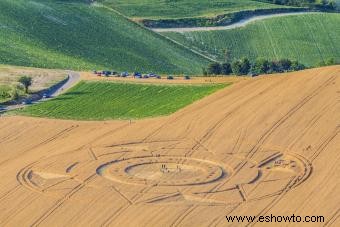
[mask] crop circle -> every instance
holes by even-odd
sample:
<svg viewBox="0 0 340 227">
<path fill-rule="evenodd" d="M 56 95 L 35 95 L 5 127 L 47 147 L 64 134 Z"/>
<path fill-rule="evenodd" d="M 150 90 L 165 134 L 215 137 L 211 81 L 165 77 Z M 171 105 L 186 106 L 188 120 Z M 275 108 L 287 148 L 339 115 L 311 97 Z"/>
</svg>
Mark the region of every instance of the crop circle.
<svg viewBox="0 0 340 227">
<path fill-rule="evenodd" d="M 100 166 L 97 170 L 98 174 L 110 180 L 131 184 L 141 184 L 165 186 L 174 186 L 197 185 L 209 183 L 217 180 L 227 175 L 223 168 L 216 163 L 208 162 L 204 160 L 180 157 L 162 156 L 164 157 L 152 157 L 134 158 L 109 162 Z"/>
</svg>

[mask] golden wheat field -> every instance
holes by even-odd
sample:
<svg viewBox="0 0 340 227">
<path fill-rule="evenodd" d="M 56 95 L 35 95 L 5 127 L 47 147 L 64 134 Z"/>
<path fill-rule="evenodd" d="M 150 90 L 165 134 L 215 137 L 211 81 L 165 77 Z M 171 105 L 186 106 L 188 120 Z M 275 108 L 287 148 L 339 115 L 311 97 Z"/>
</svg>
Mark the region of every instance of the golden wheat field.
<svg viewBox="0 0 340 227">
<path fill-rule="evenodd" d="M 231 223 L 226 220 L 226 215 L 324 215 L 324 223 L 299 223 L 308 226 L 340 226 L 340 172 L 340 65 L 280 75 L 266 76 L 241 81 L 187 107 L 170 116 L 136 121 L 81 122 L 12 116 L 0 117 L 0 226 L 230 226 L 260 226 L 264 223 Z M 293 226 L 297 223 L 275 223 L 284 226 Z"/>
</svg>

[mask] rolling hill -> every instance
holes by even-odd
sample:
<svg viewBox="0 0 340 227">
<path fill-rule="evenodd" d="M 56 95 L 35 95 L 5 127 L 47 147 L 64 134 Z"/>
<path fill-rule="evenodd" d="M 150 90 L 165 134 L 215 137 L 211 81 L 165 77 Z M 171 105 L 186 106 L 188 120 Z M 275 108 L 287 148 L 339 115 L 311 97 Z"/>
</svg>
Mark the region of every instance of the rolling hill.
<svg viewBox="0 0 340 227">
<path fill-rule="evenodd" d="M 160 36 L 129 21 L 112 10 L 94 4 L 90 5 L 83 1 L 76 1 L 34 0 L 30 1 L 20 0 L 1 0 L 0 5 L 0 63 L 6 64 L 47 68 L 63 68 L 81 70 L 85 70 L 97 68 L 106 68 L 124 71 L 150 71 L 158 73 L 182 73 L 195 74 L 201 72 L 201 66 L 210 61 L 186 49 L 167 40 Z"/>
<path fill-rule="evenodd" d="M 218 31 L 202 31 L 178 33 L 176 32 L 164 33 L 169 37 L 192 48 L 221 61 L 225 60 L 225 50 L 227 49 L 231 59 L 235 58 L 248 57 L 253 60 L 259 57 L 263 57 L 273 60 L 281 58 L 288 58 L 298 60 L 308 66 L 316 66 L 322 61 L 333 58 L 338 62 L 340 61 L 340 26 L 340 14 L 322 13 L 317 14 L 299 15 L 268 19 L 254 22 L 244 27 L 234 29 Z"/>
</svg>

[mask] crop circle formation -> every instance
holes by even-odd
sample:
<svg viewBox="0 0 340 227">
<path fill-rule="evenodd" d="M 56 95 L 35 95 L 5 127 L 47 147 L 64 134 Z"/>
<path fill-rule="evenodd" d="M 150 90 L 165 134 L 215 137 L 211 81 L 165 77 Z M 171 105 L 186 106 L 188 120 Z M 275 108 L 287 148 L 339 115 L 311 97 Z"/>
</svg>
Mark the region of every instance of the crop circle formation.
<svg viewBox="0 0 340 227">
<path fill-rule="evenodd" d="M 131 184 L 140 184 L 166 186 L 174 186 L 197 185 L 213 182 L 227 175 L 223 168 L 217 164 L 198 159 L 179 157 L 146 157 L 142 158 L 134 158 L 110 162 L 102 165 L 96 170 L 98 174 L 110 180 Z"/>
</svg>

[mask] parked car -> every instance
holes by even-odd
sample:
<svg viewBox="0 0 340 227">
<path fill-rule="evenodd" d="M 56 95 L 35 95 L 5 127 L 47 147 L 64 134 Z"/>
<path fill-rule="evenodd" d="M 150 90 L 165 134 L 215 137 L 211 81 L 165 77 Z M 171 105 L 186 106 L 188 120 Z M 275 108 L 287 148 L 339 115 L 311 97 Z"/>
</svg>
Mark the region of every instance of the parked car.
<svg viewBox="0 0 340 227">
<path fill-rule="evenodd" d="M 259 76 L 259 74 L 254 72 L 250 72 L 248 75 L 248 76 L 253 77 Z"/>
<path fill-rule="evenodd" d="M 167 77 L 168 80 L 173 80 L 175 78 L 171 75 L 170 75 L 168 76 Z"/>
<path fill-rule="evenodd" d="M 45 98 L 49 98 L 50 96 L 48 94 L 44 93 L 42 97 Z"/>
<path fill-rule="evenodd" d="M 129 73 L 127 72 L 123 72 L 119 75 L 122 77 L 126 77 L 129 76 Z"/>
<path fill-rule="evenodd" d="M 146 74 L 151 78 L 153 78 L 157 77 L 157 75 L 153 73 L 148 73 L 150 74 Z"/>
<path fill-rule="evenodd" d="M 190 80 L 190 76 L 186 75 L 184 77 L 185 80 Z"/>
<path fill-rule="evenodd" d="M 27 105 L 32 104 L 32 101 L 30 100 L 25 100 L 21 103 L 24 105 Z"/>
<path fill-rule="evenodd" d="M 142 77 L 146 79 L 150 77 L 148 76 L 150 75 L 146 74 Z"/>
<path fill-rule="evenodd" d="M 110 71 L 102 71 L 102 74 L 106 76 L 109 76 L 113 73 Z"/>
<path fill-rule="evenodd" d="M 157 75 L 156 77 L 157 79 L 161 79 L 161 76 Z"/>
<path fill-rule="evenodd" d="M 135 77 L 141 77 L 142 75 L 142 74 L 138 72 L 134 72 L 133 75 Z"/>
</svg>

